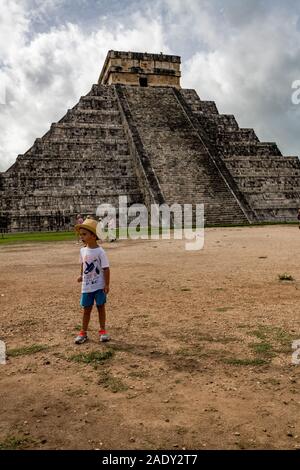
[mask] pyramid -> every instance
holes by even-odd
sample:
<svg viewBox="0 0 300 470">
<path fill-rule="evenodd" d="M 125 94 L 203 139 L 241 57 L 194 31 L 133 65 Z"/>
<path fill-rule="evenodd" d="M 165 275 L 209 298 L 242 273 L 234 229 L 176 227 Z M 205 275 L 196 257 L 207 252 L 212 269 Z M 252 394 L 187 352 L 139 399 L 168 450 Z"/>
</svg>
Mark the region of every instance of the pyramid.
<svg viewBox="0 0 300 470">
<path fill-rule="evenodd" d="M 119 196 L 127 196 L 128 205 L 141 202 L 148 207 L 152 204 L 204 204 L 205 225 L 240 224 L 295 220 L 300 201 L 300 162 L 296 156 L 283 156 L 274 142 L 260 142 L 253 129 L 240 128 L 233 115 L 220 114 L 214 102 L 201 100 L 195 90 L 180 88 L 180 57 L 172 55 L 109 51 L 98 81 L 60 121 L 51 125 L 50 129 L 42 138 L 38 138 L 26 153 L 18 156 L 15 162 L 6 172 L 0 173 L 0 228 L 10 231 L 60 230 L 72 228 L 77 213 L 94 215 L 99 204 L 108 203 L 118 207 Z"/>
</svg>

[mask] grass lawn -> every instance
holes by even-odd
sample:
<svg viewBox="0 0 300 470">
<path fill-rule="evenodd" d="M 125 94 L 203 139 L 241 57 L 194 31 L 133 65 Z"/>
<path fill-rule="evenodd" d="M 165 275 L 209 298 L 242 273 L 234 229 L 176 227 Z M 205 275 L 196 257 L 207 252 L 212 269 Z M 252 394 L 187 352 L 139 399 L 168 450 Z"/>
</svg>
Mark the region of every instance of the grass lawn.
<svg viewBox="0 0 300 470">
<path fill-rule="evenodd" d="M 34 242 L 46 242 L 76 240 L 76 232 L 71 230 L 72 231 L 52 232 L 33 232 L 11 233 L 0 234 L 0 245 Z M 127 229 L 116 229 L 116 238 L 140 238 L 141 234 L 145 236 L 145 238 L 152 233 L 158 235 L 168 232 L 168 229 L 160 227 L 158 228 L 142 227 L 137 237 L 136 227 L 129 228 Z M 254 227 L 268 225 L 296 225 L 295 222 L 274 222 L 270 223 L 259 223 L 251 225 L 245 224 L 229 225 L 223 224 L 222 227 L 230 227 L 230 228 L 242 226 Z M 217 227 L 217 225 L 211 226 L 207 225 L 206 228 Z M 196 230 L 194 226 L 192 230 Z M 171 233 L 174 231 L 171 228 Z"/>
<path fill-rule="evenodd" d="M 34 232 L 3 234 L 3 239 L 1 233 L 0 238 L 0 245 L 9 244 L 21 243 L 32 242 L 50 242 L 55 241 L 76 240 L 75 232 L 72 231 L 68 232 Z"/>
</svg>

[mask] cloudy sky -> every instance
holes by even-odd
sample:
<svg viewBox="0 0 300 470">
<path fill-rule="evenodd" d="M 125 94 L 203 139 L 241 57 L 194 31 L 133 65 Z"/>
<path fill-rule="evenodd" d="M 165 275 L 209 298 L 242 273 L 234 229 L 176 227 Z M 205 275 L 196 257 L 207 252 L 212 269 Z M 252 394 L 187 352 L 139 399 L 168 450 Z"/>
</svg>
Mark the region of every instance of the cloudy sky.
<svg viewBox="0 0 300 470">
<path fill-rule="evenodd" d="M 253 127 L 261 140 L 276 141 L 284 155 L 300 155 L 300 104 L 292 103 L 292 83 L 300 79 L 300 2 L 295 0 L 192 0 L 45 0 L 0 0 L 0 171 L 6 170 L 14 161 L 17 155 L 25 152 L 33 143 L 36 137 L 41 137 L 49 128 L 50 124 L 61 118 L 97 81 L 108 49 L 125 50 L 181 55 L 182 61 L 182 87 L 196 89 L 201 99 L 216 101 L 219 111 L 235 115 L 241 127 Z"/>
</svg>

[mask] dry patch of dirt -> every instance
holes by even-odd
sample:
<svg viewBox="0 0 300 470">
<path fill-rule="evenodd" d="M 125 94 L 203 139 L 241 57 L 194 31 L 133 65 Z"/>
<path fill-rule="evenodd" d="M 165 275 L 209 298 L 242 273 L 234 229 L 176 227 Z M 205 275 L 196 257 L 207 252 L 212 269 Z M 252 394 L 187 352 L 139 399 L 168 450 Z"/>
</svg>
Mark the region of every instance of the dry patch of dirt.
<svg viewBox="0 0 300 470">
<path fill-rule="evenodd" d="M 78 274 L 78 245 L 71 242 L 0 247 L 0 303 L 1 339 L 5 341 L 9 355 L 6 365 L 0 365 L 1 396 L 0 448 L 69 449 L 300 449 L 299 398 L 300 365 L 292 364 L 292 340 L 300 338 L 299 314 L 300 294 L 300 233 L 296 226 L 272 226 L 268 227 L 220 228 L 206 230 L 204 250 L 187 253 L 182 241 L 120 241 L 114 244 L 104 244 L 111 263 L 111 290 L 107 306 L 109 330 L 113 340 L 105 345 L 97 342 L 97 314 L 93 312 L 88 343 L 78 346 L 72 343 L 80 325 L 81 311 L 79 306 L 80 288 L 76 281 Z M 293 277 L 292 281 L 278 280 L 284 273 Z"/>
</svg>

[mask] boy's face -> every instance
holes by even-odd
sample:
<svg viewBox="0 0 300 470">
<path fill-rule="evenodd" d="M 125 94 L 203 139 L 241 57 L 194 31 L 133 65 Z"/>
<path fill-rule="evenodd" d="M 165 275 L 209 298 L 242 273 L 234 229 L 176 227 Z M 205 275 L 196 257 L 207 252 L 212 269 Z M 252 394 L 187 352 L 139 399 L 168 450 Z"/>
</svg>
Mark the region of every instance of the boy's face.
<svg viewBox="0 0 300 470">
<path fill-rule="evenodd" d="M 81 228 L 79 231 L 80 237 L 83 243 L 87 244 L 92 242 L 95 241 L 96 241 L 96 236 L 91 232 L 85 229 Z"/>
</svg>

